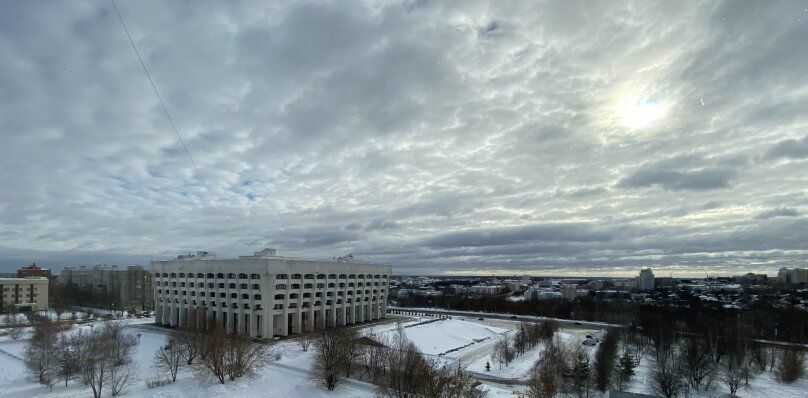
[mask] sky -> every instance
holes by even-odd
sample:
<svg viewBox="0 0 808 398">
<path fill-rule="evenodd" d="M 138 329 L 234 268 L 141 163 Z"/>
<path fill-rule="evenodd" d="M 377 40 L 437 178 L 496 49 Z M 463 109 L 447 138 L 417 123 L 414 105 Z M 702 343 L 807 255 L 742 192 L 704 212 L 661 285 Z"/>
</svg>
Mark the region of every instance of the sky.
<svg viewBox="0 0 808 398">
<path fill-rule="evenodd" d="M 629 275 L 648 265 L 662 275 L 682 276 L 763 272 L 808 264 L 808 3 L 736 1 L 410 1 L 181 2 L 117 0 L 117 4 L 141 56 L 198 168 L 191 163 L 160 105 L 109 1 L 5 2 L 0 25 L 0 272 L 35 262 L 58 269 L 65 265 L 140 264 L 202 249 L 227 258 L 273 246 L 283 255 L 323 260 L 353 252 L 358 259 L 392 264 L 397 274 L 480 274 Z"/>
</svg>

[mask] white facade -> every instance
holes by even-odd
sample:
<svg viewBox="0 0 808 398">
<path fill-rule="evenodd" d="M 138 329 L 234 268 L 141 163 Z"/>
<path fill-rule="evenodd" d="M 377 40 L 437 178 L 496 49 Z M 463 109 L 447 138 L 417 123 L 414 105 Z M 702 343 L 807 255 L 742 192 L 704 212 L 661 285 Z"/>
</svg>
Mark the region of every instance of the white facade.
<svg viewBox="0 0 808 398">
<path fill-rule="evenodd" d="M 276 256 L 274 250 L 267 249 L 252 256 L 242 256 L 237 259 L 217 259 L 211 255 L 187 255 L 171 261 L 153 261 L 150 266 L 154 277 L 155 319 L 157 324 L 176 326 L 201 326 L 214 322 L 230 333 L 265 339 L 334 326 L 358 323 L 385 317 L 386 312 L 390 266 L 355 262 L 310 261 Z"/>
<path fill-rule="evenodd" d="M 651 291 L 655 289 L 655 282 L 654 275 L 650 268 L 645 268 L 640 271 L 639 277 L 638 275 L 637 280 L 637 286 L 640 291 Z"/>
</svg>

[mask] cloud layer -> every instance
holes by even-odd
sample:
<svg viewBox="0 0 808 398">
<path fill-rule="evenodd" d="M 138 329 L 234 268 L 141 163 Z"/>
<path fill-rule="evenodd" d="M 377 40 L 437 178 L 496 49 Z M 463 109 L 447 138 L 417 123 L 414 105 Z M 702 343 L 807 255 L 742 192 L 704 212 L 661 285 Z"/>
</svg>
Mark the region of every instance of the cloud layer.
<svg viewBox="0 0 808 398">
<path fill-rule="evenodd" d="M 172 131 L 108 2 L 8 3 L 0 15 L 0 211 L 0 266 L 9 269 L 34 260 L 56 266 L 97 262 L 140 262 L 198 248 L 232 256 L 271 246 L 288 255 L 323 259 L 352 252 L 361 258 L 393 264 L 399 273 L 629 273 L 648 265 L 678 273 L 773 271 L 779 266 L 804 265 L 808 256 L 808 115 L 808 45 L 808 10 L 798 2 L 780 2 L 760 7 L 741 2 L 431 2 L 258 2 L 198 3 L 121 1 L 118 6 L 198 166 L 197 175 Z"/>
</svg>

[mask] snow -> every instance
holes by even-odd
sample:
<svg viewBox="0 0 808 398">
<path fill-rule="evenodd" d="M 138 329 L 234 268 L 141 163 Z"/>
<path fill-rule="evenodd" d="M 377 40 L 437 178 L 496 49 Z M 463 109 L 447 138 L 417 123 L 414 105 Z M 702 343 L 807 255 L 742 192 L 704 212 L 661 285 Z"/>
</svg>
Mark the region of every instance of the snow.
<svg viewBox="0 0 808 398">
<path fill-rule="evenodd" d="M 405 336 L 418 346 L 422 353 L 429 355 L 444 355 L 456 353 L 457 350 L 488 340 L 492 340 L 508 330 L 454 319 L 445 320 L 417 326 L 405 329 Z M 457 355 L 449 355 L 453 358 Z"/>
<path fill-rule="evenodd" d="M 472 372 L 505 379 L 522 380 L 529 378 L 529 373 L 536 363 L 544 350 L 545 345 L 541 343 L 517 357 L 506 366 L 502 363 L 502 367 L 488 355 L 478 359 L 469 365 L 466 369 Z M 556 337 L 558 341 L 564 344 L 580 344 L 580 337 L 569 333 L 561 332 L 557 332 Z M 490 363 L 490 371 L 485 369 L 486 363 Z"/>
<path fill-rule="evenodd" d="M 252 398 L 322 397 L 339 398 L 370 398 L 374 396 L 375 386 L 361 382 L 348 380 L 334 392 L 328 392 L 314 383 L 309 375 L 314 359 L 314 349 L 304 352 L 295 340 L 280 341 L 272 345 L 271 360 L 241 379 L 223 385 L 202 380 L 187 367 L 181 369 L 176 383 L 151 389 L 146 387 L 144 380 L 159 373 L 152 365 L 153 354 L 166 339 L 168 330 L 151 324 L 153 319 L 126 319 L 127 333 L 140 334 L 140 342 L 135 353 L 135 360 L 139 368 L 139 379 L 124 397 L 139 398 L 199 398 L 225 396 Z M 422 318 L 402 323 L 406 335 L 426 354 L 467 365 L 470 371 L 495 378 L 507 379 L 524 379 L 544 348 L 541 346 L 534 348 L 513 361 L 510 366 L 499 372 L 499 366 L 491 360 L 491 372 L 484 371 L 485 362 L 490 360 L 490 349 L 500 336 L 510 329 L 496 327 L 473 321 L 456 319 L 424 322 L 435 318 Z M 76 381 L 72 381 L 66 389 L 63 384 L 55 385 L 52 392 L 36 383 L 25 373 L 21 358 L 25 344 L 24 340 L 13 341 L 7 336 L 0 336 L 0 395 L 4 398 L 74 398 L 90 396 L 89 388 Z M 804 378 L 791 385 L 778 384 L 768 372 L 755 378 L 748 390 L 741 389 L 738 394 L 743 397 L 771 396 L 776 397 L 808 397 L 808 378 Z M 649 370 L 654 361 L 647 355 L 637 369 L 629 390 L 633 392 L 652 394 L 648 381 Z M 514 397 L 514 391 L 524 391 L 524 387 L 488 382 L 482 382 L 490 398 Z M 556 334 L 560 340 L 573 344 L 580 344 L 582 337 L 579 330 L 563 329 Z M 692 397 L 704 398 L 725 396 L 727 390 L 722 384 L 716 383 L 710 392 L 690 393 Z M 395 333 L 398 325 L 389 323 L 365 328 L 365 332 L 371 331 L 379 335 Z M 102 323 L 96 322 L 75 327 L 72 332 Z M 592 354 L 595 348 L 588 348 Z"/>
<path fill-rule="evenodd" d="M 182 368 L 175 383 L 151 389 L 146 388 L 144 380 L 157 374 L 158 370 L 152 367 L 153 356 L 158 347 L 164 343 L 167 337 L 166 330 L 141 323 L 152 323 L 153 319 L 124 320 L 128 325 L 126 332 L 135 335 L 140 334 L 140 342 L 136 350 L 134 359 L 139 369 L 139 380 L 132 385 L 124 397 L 141 398 L 192 398 L 223 396 L 232 396 L 248 398 L 322 397 L 341 398 L 373 398 L 374 386 L 349 379 L 337 391 L 328 392 L 318 386 L 310 379 L 309 372 L 313 359 L 313 350 L 304 353 L 295 341 L 278 342 L 271 349 L 281 357 L 277 362 L 273 359 L 260 368 L 242 378 L 224 385 L 201 380 L 187 367 Z M 54 385 L 52 392 L 36 383 L 25 374 L 22 360 L 8 353 L 22 353 L 26 341 L 14 341 L 4 335 L 0 340 L 0 393 L 3 398 L 28 398 L 35 397 L 58 398 L 91 397 L 90 389 L 73 380 L 66 389 L 63 384 Z M 90 329 L 89 324 L 75 327 L 70 333 L 75 333 L 79 328 Z"/>
</svg>

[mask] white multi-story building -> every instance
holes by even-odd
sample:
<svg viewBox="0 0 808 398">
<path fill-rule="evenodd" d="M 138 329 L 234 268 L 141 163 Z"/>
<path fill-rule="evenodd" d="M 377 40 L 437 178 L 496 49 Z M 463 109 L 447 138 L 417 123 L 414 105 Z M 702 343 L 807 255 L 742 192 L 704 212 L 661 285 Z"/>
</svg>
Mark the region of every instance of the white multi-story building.
<svg viewBox="0 0 808 398">
<path fill-rule="evenodd" d="M 152 261 L 151 268 L 154 280 L 155 323 L 173 326 L 204 326 L 214 322 L 230 333 L 265 339 L 334 326 L 358 323 L 385 317 L 387 304 L 388 284 L 391 266 L 347 261 L 313 261 L 277 256 L 275 249 L 265 249 L 250 256 L 241 256 L 237 259 L 218 259 L 207 252 L 199 252 L 195 255 L 184 255 L 170 261 Z"/>
<path fill-rule="evenodd" d="M 653 273 L 650 268 L 645 268 L 640 271 L 639 277 L 638 275 L 637 280 L 637 286 L 640 291 L 651 291 L 655 289 L 655 278 Z"/>
</svg>

